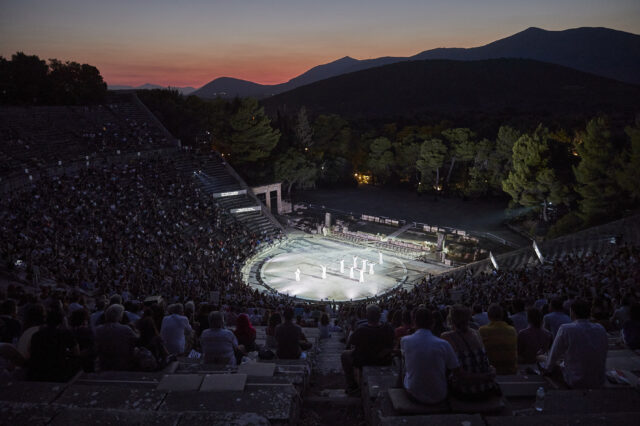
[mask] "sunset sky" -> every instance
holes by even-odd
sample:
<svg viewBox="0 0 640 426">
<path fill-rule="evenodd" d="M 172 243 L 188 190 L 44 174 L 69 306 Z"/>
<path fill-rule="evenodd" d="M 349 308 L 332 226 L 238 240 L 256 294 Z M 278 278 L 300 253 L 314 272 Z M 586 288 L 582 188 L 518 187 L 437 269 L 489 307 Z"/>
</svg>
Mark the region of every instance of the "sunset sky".
<svg viewBox="0 0 640 426">
<path fill-rule="evenodd" d="M 269 84 L 284 82 L 313 66 L 347 56 L 362 59 L 383 56 L 407 56 L 436 47 L 470 47 L 482 45 L 534 26 L 552 30 L 558 30 L 583 26 L 601 26 L 640 34 L 640 0 L 286 0 L 0 0 L 0 55 L 7 57 L 19 50 L 45 59 L 55 58 L 93 64 L 98 67 L 106 81 L 112 85 L 153 83 L 162 85 L 199 87 L 216 77 L 229 76 Z"/>
</svg>

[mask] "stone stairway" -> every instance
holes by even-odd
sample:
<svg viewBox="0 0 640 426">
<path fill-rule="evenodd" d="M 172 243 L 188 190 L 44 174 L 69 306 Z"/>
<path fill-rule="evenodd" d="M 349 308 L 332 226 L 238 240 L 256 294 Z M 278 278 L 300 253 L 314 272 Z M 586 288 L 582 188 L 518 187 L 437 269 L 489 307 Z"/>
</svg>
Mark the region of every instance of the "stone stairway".
<svg viewBox="0 0 640 426">
<path fill-rule="evenodd" d="M 194 178 L 198 180 L 205 192 L 211 195 L 225 193 L 224 197 L 217 198 L 218 204 L 228 212 L 237 209 L 247 209 L 247 211 L 231 213 L 223 218 L 226 223 L 237 220 L 243 223 L 251 230 L 260 235 L 273 236 L 279 233 L 280 229 L 272 220 L 263 213 L 261 204 L 258 200 L 248 194 L 246 185 L 231 174 L 222 158 L 214 156 L 195 158 L 185 155 L 177 157 L 174 161 L 178 169 L 194 174 Z M 254 212 L 253 208 L 261 209 Z"/>
<path fill-rule="evenodd" d="M 365 424 L 361 398 L 349 396 L 344 392 L 345 382 L 340 357 L 346 345 L 340 341 L 345 335 L 341 332 L 332 332 L 330 338 L 319 340 L 317 346 L 317 351 L 311 378 L 311 383 L 303 402 L 301 417 L 301 424 Z"/>
</svg>

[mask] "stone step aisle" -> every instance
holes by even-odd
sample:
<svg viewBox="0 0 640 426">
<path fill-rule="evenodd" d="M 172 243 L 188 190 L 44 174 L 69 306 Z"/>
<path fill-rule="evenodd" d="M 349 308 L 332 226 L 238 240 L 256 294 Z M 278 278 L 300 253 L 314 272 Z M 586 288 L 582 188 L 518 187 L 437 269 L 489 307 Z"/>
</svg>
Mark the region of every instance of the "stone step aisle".
<svg viewBox="0 0 640 426">
<path fill-rule="evenodd" d="M 362 408 L 362 401 L 360 397 L 350 397 L 344 392 L 345 382 L 341 364 L 341 355 L 345 348 L 345 343 L 341 342 L 344 337 L 343 332 L 332 332 L 330 338 L 318 340 L 318 349 L 312 373 L 311 384 L 307 394 L 304 399 L 301 418 L 304 425 L 345 424 L 366 424 Z"/>
</svg>

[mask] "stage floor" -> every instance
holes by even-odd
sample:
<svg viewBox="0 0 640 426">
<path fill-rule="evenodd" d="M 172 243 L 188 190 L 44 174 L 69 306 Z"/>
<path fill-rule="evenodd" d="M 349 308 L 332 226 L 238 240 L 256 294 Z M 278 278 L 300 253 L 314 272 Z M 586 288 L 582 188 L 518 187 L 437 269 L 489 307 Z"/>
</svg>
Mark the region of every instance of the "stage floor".
<svg viewBox="0 0 640 426">
<path fill-rule="evenodd" d="M 379 251 L 353 245 L 318 236 L 306 236 L 289 238 L 279 246 L 268 250 L 252 260 L 252 263 L 261 265 L 259 270 L 260 280 L 267 286 L 281 294 L 308 300 L 328 300 L 341 301 L 358 300 L 380 295 L 429 272 L 435 273 L 444 271 L 445 267 L 422 264 L 417 269 L 415 263 L 383 252 L 381 265 Z M 360 282 L 360 272 L 363 260 L 368 262 L 363 276 L 364 282 Z M 354 265 L 353 256 L 357 256 L 353 278 L 350 277 L 350 268 Z M 322 265 L 326 266 L 326 278 L 322 278 Z M 296 269 L 300 269 L 300 280 L 296 282 Z M 344 272 L 340 271 L 340 260 L 344 260 Z M 370 264 L 373 264 L 373 274 L 370 274 Z"/>
</svg>

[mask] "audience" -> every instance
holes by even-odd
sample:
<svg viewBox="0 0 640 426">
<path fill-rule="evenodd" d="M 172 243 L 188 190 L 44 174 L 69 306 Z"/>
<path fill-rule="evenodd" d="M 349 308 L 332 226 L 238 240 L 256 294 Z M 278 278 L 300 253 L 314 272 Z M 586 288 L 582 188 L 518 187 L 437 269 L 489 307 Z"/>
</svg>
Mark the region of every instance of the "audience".
<svg viewBox="0 0 640 426">
<path fill-rule="evenodd" d="M 184 316 L 184 308 L 182 304 L 176 303 L 168 307 L 169 315 L 165 316 L 162 321 L 160 332 L 163 341 L 169 353 L 178 355 L 185 352 L 185 337 L 192 334 L 193 330 L 186 316 Z"/>
<path fill-rule="evenodd" d="M 241 344 L 246 352 L 251 352 L 257 349 L 255 341 L 256 341 L 256 331 L 251 322 L 247 314 L 243 313 L 237 317 L 236 322 L 236 327 L 233 332 L 237 339 L 240 346 Z"/>
<path fill-rule="evenodd" d="M 151 316 L 145 316 L 138 321 L 137 325 L 140 335 L 137 344 L 138 349 L 137 363 L 145 362 L 140 366 L 140 369 L 148 371 L 160 369 L 165 365 L 168 359 L 169 353 L 161 337 Z M 139 354 L 143 349 L 147 351 L 143 354 Z"/>
<path fill-rule="evenodd" d="M 322 339 L 326 339 L 331 337 L 330 330 L 330 321 L 329 317 L 326 313 L 322 313 L 318 327 L 320 331 L 319 338 Z"/>
<path fill-rule="evenodd" d="M 636 303 L 630 306 L 629 319 L 625 321 L 621 332 L 623 340 L 627 347 L 632 350 L 636 350 L 640 349 L 640 304 Z"/>
<path fill-rule="evenodd" d="M 341 358 L 342 365 L 346 381 L 346 389 L 347 393 L 357 393 L 359 389 L 355 377 L 355 368 L 359 368 L 370 365 L 389 365 L 391 361 L 394 339 L 394 332 L 390 325 L 380 323 L 381 309 L 376 305 L 370 305 L 366 307 L 366 315 L 367 323 L 356 329 L 350 336 L 347 342 L 347 350 L 343 351 Z"/>
<path fill-rule="evenodd" d="M 558 330 L 561 325 L 566 324 L 571 322 L 571 318 L 564 312 L 563 303 L 564 302 L 562 298 L 557 297 L 552 299 L 550 306 L 551 312 L 543 316 L 543 324 L 544 328 L 550 332 L 555 339 Z"/>
<path fill-rule="evenodd" d="M 521 300 L 517 299 L 512 302 L 513 314 L 509 317 L 513 325 L 517 332 L 523 330 L 528 327 L 528 322 L 527 315 L 525 311 L 525 303 Z"/>
<path fill-rule="evenodd" d="M 449 343 L 456 354 L 461 369 L 460 373 L 451 386 L 451 393 L 462 399 L 481 399 L 497 393 L 498 388 L 494 380 L 496 370 L 490 364 L 479 332 L 469 327 L 471 312 L 469 308 L 461 305 L 454 305 L 450 311 L 448 319 L 452 331 L 443 333 L 441 337 Z"/>
<path fill-rule="evenodd" d="M 238 342 L 234 333 L 224 327 L 224 318 L 222 313 L 218 311 L 214 311 L 209 314 L 209 328 L 203 331 L 200 338 L 200 342 L 204 358 L 204 363 L 217 364 L 224 364 L 236 366 L 236 358 L 235 354 L 239 351 Z"/>
<path fill-rule="evenodd" d="M 570 388 L 596 388 L 604 386 L 606 361 L 608 346 L 608 340 L 606 332 L 602 326 L 589 321 L 590 311 L 590 305 L 584 299 L 576 299 L 571 305 L 571 317 L 574 321 L 560 326 L 546 361 L 546 370 L 551 371 L 563 361 L 565 366 L 561 367 L 563 380 Z"/>
<path fill-rule="evenodd" d="M 448 392 L 447 378 L 450 371 L 457 378 L 460 374 L 460 364 L 452 347 L 447 341 L 434 336 L 430 329 L 433 324 L 433 317 L 429 309 L 423 308 L 417 308 L 414 312 L 414 323 L 416 330 L 413 334 L 401 338 L 401 349 L 404 368 L 403 385 L 407 392 L 416 400 L 425 404 L 437 404 L 446 399 Z"/>
<path fill-rule="evenodd" d="M 289 307 L 285 308 L 283 315 L 284 322 L 275 328 L 275 338 L 277 345 L 277 349 L 276 353 L 279 358 L 284 359 L 296 359 L 300 358 L 302 351 L 310 349 L 311 345 L 307 340 L 300 326 L 293 323 L 294 310 Z"/>
<path fill-rule="evenodd" d="M 499 305 L 494 303 L 489 308 L 487 312 L 489 321 L 488 324 L 479 328 L 479 333 L 481 337 L 491 365 L 496 369 L 497 374 L 515 374 L 517 371 L 517 334 L 515 328 L 510 326 L 503 320 L 504 316 L 503 310 Z"/>
<path fill-rule="evenodd" d="M 119 304 L 115 304 L 108 307 L 105 312 L 105 324 L 101 325 L 96 328 L 95 339 L 95 346 L 100 370 L 130 370 L 134 369 L 134 349 L 138 340 L 138 335 L 131 325 L 125 325 L 121 324 L 124 314 L 124 306 Z"/>
<path fill-rule="evenodd" d="M 526 364 L 531 364 L 536 362 L 537 356 L 546 353 L 551 346 L 553 338 L 550 332 L 542 328 L 542 315 L 540 311 L 532 306 L 527 312 L 528 327 L 518 333 L 517 341 L 518 343 L 518 362 Z"/>
<path fill-rule="evenodd" d="M 79 369 L 78 355 L 79 351 L 78 344 L 71 331 L 63 326 L 64 314 L 59 306 L 53 306 L 46 314 L 46 323 L 31 337 L 31 356 L 27 362 L 29 380 L 63 382 L 69 380 Z"/>
</svg>

